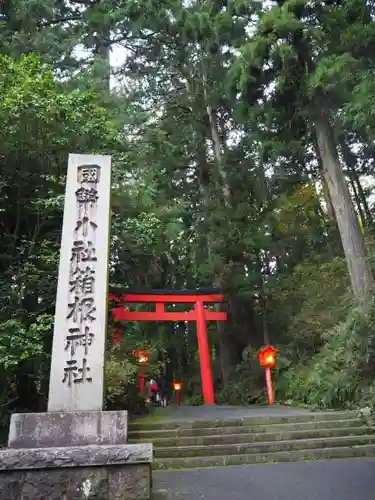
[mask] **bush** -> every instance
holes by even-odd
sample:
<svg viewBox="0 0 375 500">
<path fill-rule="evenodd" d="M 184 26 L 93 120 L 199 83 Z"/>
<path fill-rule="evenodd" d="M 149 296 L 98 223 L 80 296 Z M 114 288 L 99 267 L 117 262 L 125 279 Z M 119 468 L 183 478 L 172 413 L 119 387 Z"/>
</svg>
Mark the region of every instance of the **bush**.
<svg viewBox="0 0 375 500">
<path fill-rule="evenodd" d="M 316 407 L 327 408 L 341 408 L 350 406 L 363 405 L 374 400 L 375 392 L 375 385 L 373 381 L 375 365 L 375 299 L 367 309 L 352 309 L 344 321 L 324 335 L 325 345 L 311 360 L 308 364 L 293 367 L 281 374 L 277 385 L 278 395 L 287 400 L 305 403 Z"/>
<path fill-rule="evenodd" d="M 202 394 L 194 394 L 196 395 L 188 396 L 183 398 L 183 402 L 185 405 L 194 406 L 199 406 L 203 404 L 203 398 Z"/>
<path fill-rule="evenodd" d="M 346 264 L 344 259 L 337 258 L 324 262 L 312 262 L 306 261 L 296 266 L 291 273 L 285 272 L 269 284 L 269 295 L 267 316 L 272 339 L 277 339 L 283 346 L 279 354 L 291 351 L 292 359 L 311 358 L 324 344 L 324 332 L 331 330 L 340 322 L 344 321 L 352 303 L 352 297 L 350 292 Z"/>
<path fill-rule="evenodd" d="M 139 391 L 137 378 L 138 368 L 132 362 L 125 358 L 121 359 L 116 359 L 116 354 L 112 351 L 107 358 L 105 369 L 105 406 L 107 410 L 127 410 L 132 415 L 138 415 L 147 413 L 146 399 L 139 395 Z"/>
<path fill-rule="evenodd" d="M 1 382 L 0 393 L 0 445 L 6 441 L 11 413 L 15 411 L 23 411 L 27 409 L 32 412 L 40 409 L 35 407 L 38 401 L 45 398 L 42 389 L 43 376 L 45 376 L 49 367 L 49 357 L 44 348 L 44 339 L 51 335 L 53 320 L 51 315 L 43 314 L 36 317 L 35 321 L 28 325 L 17 319 L 10 319 L 0 322 L 0 378 Z M 25 391 L 30 408 L 19 407 L 20 400 L 19 385 L 23 369 L 26 371 L 28 379 L 35 389 L 35 393 L 31 391 Z"/>
<path fill-rule="evenodd" d="M 265 402 L 266 393 L 265 392 L 264 372 L 260 367 L 257 358 L 257 351 L 249 347 L 243 352 L 243 362 L 236 367 L 236 371 L 226 384 L 218 391 L 216 397 L 218 404 L 241 405 L 246 405 Z"/>
<path fill-rule="evenodd" d="M 201 376 L 200 372 L 199 365 L 197 365 L 197 371 L 189 376 L 184 378 L 182 392 L 184 401 L 191 400 L 195 398 L 202 398 L 202 387 Z"/>
</svg>

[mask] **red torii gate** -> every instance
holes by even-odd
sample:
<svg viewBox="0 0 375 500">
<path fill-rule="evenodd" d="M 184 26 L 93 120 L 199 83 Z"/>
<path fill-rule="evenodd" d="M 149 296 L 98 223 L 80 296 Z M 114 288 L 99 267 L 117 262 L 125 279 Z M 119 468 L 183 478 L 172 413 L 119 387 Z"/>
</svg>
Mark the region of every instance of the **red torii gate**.
<svg viewBox="0 0 375 500">
<path fill-rule="evenodd" d="M 114 290 L 109 293 L 109 299 L 117 304 L 111 311 L 114 320 L 118 322 L 123 321 L 174 321 L 172 322 L 196 321 L 198 345 L 200 360 L 203 399 L 205 404 L 215 404 L 214 391 L 209 344 L 208 343 L 206 321 L 225 321 L 227 318 L 227 312 L 222 312 L 210 311 L 204 308 L 204 303 L 219 303 L 224 301 L 224 295 L 221 291 L 215 290 L 197 290 L 193 291 L 187 290 L 178 291 L 170 290 L 163 290 L 136 292 L 116 291 Z M 151 312 L 145 312 L 129 311 L 125 306 L 132 303 L 155 303 L 155 311 Z M 190 311 L 176 312 L 165 311 L 165 304 L 178 304 L 176 303 L 194 304 L 194 306 Z"/>
</svg>

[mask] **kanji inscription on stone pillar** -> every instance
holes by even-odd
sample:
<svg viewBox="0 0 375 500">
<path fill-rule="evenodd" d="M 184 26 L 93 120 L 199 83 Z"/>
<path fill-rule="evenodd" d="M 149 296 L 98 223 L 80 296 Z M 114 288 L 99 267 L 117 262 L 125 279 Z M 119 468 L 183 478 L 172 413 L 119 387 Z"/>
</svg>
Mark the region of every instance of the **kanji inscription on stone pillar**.
<svg viewBox="0 0 375 500">
<path fill-rule="evenodd" d="M 110 218 L 111 156 L 69 154 L 58 280 L 50 378 L 48 410 L 66 412 L 96 410 L 103 410 L 103 375 L 107 321 L 107 309 L 109 254 Z"/>
</svg>

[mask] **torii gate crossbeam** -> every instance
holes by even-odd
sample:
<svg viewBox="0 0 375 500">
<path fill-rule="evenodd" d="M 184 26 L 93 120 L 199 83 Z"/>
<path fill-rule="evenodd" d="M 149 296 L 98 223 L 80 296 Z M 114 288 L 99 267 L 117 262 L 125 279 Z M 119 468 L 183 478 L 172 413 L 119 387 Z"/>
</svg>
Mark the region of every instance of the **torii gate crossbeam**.
<svg viewBox="0 0 375 500">
<path fill-rule="evenodd" d="M 158 291 L 136 292 L 118 292 L 112 291 L 109 295 L 109 299 L 117 304 L 111 311 L 114 320 L 118 322 L 123 321 L 171 321 L 175 322 L 196 321 L 198 345 L 201 372 L 202 388 L 204 403 L 210 405 L 215 404 L 214 389 L 211 364 L 211 359 L 209 345 L 207 335 L 207 321 L 225 321 L 228 313 L 211 311 L 205 309 L 204 304 L 220 303 L 224 301 L 224 294 L 220 291 L 215 291 L 211 290 L 205 291 L 191 291 L 187 290 L 179 291 L 170 291 L 156 290 Z M 146 312 L 130 311 L 125 306 L 134 303 L 155 303 L 155 311 L 151 312 Z M 165 304 L 175 304 L 180 303 L 195 305 L 190 311 L 175 312 L 165 311 Z"/>
</svg>

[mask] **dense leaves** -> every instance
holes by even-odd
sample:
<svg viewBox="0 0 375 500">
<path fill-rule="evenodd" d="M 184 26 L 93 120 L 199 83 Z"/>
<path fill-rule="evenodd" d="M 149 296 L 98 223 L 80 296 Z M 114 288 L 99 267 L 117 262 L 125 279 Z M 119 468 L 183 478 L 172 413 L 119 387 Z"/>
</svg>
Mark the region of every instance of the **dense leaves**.
<svg viewBox="0 0 375 500">
<path fill-rule="evenodd" d="M 355 403 L 364 405 L 369 401 L 374 403 L 375 390 L 373 380 L 373 373 L 375 358 L 374 303 L 365 314 L 360 310 L 355 310 L 340 324 L 324 336 L 325 343 L 320 352 L 311 359 L 305 367 L 291 367 L 279 381 L 279 387 L 286 397 L 294 401 L 301 401 L 317 407 L 333 408 Z"/>
<path fill-rule="evenodd" d="M 1 231 L 0 254 L 0 288 L 1 292 L 0 319 L 0 371 L 2 375 L 3 409 L 9 400 L 18 408 L 37 410 L 44 407 L 48 384 L 48 361 L 52 340 L 51 336 L 55 301 L 57 273 L 67 161 L 67 155 L 72 152 L 109 150 L 113 130 L 105 110 L 97 102 L 97 98 L 93 93 L 73 92 L 66 91 L 54 80 L 51 70 L 33 56 L 14 61 L 7 57 L 0 57 L 0 86 L 1 90 L 0 113 L 2 124 L 0 135 L 0 219 Z"/>
</svg>

